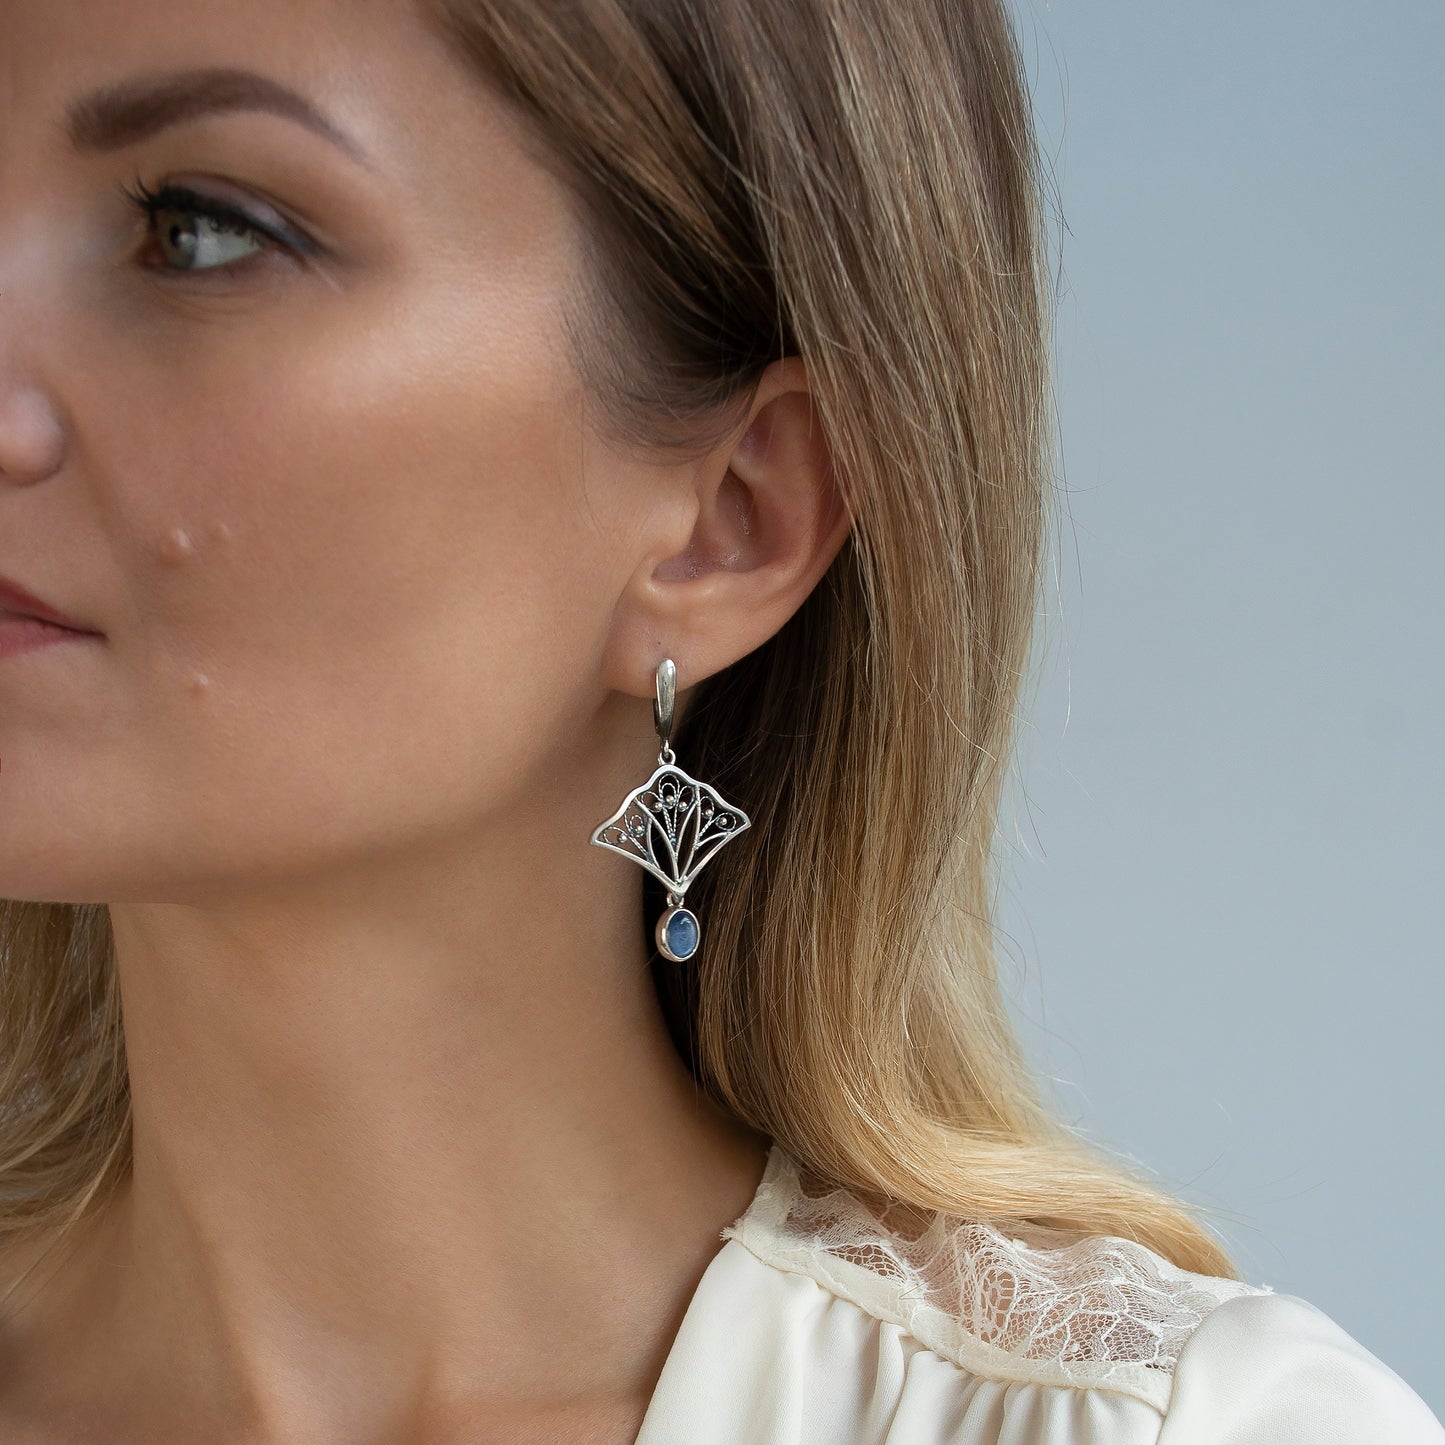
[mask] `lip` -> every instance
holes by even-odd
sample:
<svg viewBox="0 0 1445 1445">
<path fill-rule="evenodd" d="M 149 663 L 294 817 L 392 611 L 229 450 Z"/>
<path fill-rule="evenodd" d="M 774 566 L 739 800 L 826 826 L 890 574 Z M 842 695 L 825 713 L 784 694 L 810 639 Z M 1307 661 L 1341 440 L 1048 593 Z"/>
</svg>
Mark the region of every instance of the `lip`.
<svg viewBox="0 0 1445 1445">
<path fill-rule="evenodd" d="M 16 615 L 42 621 L 56 627 L 87 635 L 100 635 L 92 629 L 58 611 L 9 578 L 0 574 L 0 617 Z"/>
<path fill-rule="evenodd" d="M 48 648 L 56 644 L 85 642 L 98 635 L 58 626 L 31 616 L 0 611 L 0 659 Z"/>
</svg>

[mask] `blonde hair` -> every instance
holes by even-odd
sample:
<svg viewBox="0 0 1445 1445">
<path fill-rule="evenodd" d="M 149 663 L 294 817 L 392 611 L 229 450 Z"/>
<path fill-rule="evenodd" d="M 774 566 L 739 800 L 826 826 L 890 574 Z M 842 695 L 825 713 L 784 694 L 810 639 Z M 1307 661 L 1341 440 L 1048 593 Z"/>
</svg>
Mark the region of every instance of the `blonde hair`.
<svg viewBox="0 0 1445 1445">
<path fill-rule="evenodd" d="M 1142 1173 L 1084 1140 L 1047 1105 L 1006 1017 L 993 946 L 994 841 L 1047 539 L 1054 445 L 1045 178 L 1015 37 L 1001 0 L 427 0 L 424 12 L 479 81 L 514 111 L 538 158 L 567 180 L 593 249 L 567 330 L 606 424 L 619 436 L 659 448 L 690 447 L 727 429 L 771 359 L 801 356 L 853 529 L 819 586 L 773 639 L 697 687 L 673 743 L 681 760 L 750 813 L 753 826 L 719 854 L 688 891 L 707 933 L 695 965 L 654 967 L 659 999 L 684 1059 L 717 1101 L 841 1185 L 933 1209 L 1137 1240 L 1186 1269 L 1238 1278 L 1229 1256 L 1193 1212 Z M 99 905 L 0 903 L 0 1231 L 76 1218 L 129 1168 L 131 1138 L 123 1036 L 107 909 Z"/>
</svg>

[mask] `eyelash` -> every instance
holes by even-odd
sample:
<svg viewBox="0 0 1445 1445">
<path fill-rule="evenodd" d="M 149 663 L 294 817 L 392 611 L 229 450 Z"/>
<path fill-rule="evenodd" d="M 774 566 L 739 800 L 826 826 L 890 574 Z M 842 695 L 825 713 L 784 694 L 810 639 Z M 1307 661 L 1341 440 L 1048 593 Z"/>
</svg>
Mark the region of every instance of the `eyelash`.
<svg viewBox="0 0 1445 1445">
<path fill-rule="evenodd" d="M 264 252 L 279 248 L 294 252 L 297 248 L 280 235 L 261 225 L 239 208 L 186 187 L 167 183 L 152 191 L 137 175 L 132 186 L 120 185 L 121 192 L 135 209 L 145 217 L 149 235 L 155 236 L 156 213 L 166 209 L 210 219 L 234 233 L 250 236 L 262 242 Z M 261 253 L 252 253 L 251 257 L 223 264 L 190 269 L 163 265 L 147 268 L 176 276 L 204 276 L 214 273 L 236 272 L 249 267 Z"/>
</svg>

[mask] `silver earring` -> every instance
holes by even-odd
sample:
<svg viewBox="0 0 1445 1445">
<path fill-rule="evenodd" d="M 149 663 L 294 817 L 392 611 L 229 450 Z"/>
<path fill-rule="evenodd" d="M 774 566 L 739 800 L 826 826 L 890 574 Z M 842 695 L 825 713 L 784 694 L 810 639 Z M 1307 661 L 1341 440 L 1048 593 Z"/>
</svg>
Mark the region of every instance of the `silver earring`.
<svg viewBox="0 0 1445 1445">
<path fill-rule="evenodd" d="M 683 905 L 685 891 L 700 870 L 724 844 L 750 826 L 749 818 L 708 786 L 677 767 L 671 744 L 677 669 L 671 659 L 664 659 L 656 669 L 653 721 L 662 741 L 657 767 L 647 781 L 631 792 L 615 814 L 594 830 L 590 841 L 639 863 L 668 886 L 668 906 L 655 925 L 655 938 L 659 951 L 672 962 L 684 962 L 696 953 L 701 939 L 698 918 Z"/>
</svg>

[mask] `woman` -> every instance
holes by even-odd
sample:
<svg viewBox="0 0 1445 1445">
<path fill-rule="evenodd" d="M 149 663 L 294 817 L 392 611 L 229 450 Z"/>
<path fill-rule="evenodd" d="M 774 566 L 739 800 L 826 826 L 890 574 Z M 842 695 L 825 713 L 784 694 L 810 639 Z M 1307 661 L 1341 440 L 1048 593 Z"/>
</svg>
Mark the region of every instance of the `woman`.
<svg viewBox="0 0 1445 1445">
<path fill-rule="evenodd" d="M 1418 1395 L 1310 1303 L 1240 1280 L 1215 1238 L 1175 1199 L 1085 1145 L 1045 1109 L 1006 1021 L 990 952 L 988 852 L 1032 613 L 1048 481 L 1048 300 L 1039 163 L 1014 41 L 998 0 L 425 0 L 414 5 L 12 0 L 0 14 L 0 570 L 13 584 L 0 625 L 1 1222 L 5 1230 L 0 1439 L 31 1442 L 463 1442 L 1113 1445 L 1445 1439 Z"/>
</svg>

